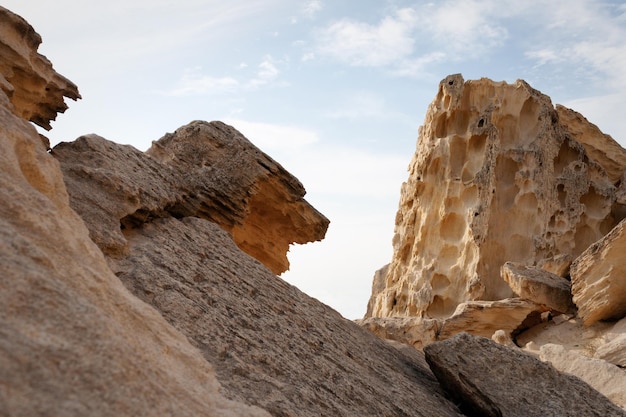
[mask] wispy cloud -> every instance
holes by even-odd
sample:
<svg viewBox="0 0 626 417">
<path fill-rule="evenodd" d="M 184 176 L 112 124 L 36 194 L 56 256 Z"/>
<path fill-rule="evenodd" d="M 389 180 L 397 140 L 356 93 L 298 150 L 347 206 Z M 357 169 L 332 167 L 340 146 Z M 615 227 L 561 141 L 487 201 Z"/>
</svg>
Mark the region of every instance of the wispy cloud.
<svg viewBox="0 0 626 417">
<path fill-rule="evenodd" d="M 307 2 L 303 8 L 302 12 L 305 17 L 309 18 L 313 18 L 317 13 L 323 9 L 323 5 L 322 1 L 318 0 L 311 0 Z"/>
<path fill-rule="evenodd" d="M 406 58 L 412 53 L 414 41 L 412 33 L 415 28 L 416 20 L 415 12 L 410 7 L 396 11 L 394 15 L 385 17 L 378 24 L 374 25 L 348 19 L 339 20 L 318 32 L 318 51 L 322 54 L 354 66 L 385 66 Z"/>
<path fill-rule="evenodd" d="M 279 67 L 280 63 L 269 55 L 266 55 L 256 68 L 256 73 L 243 77 L 228 76 L 218 77 L 204 73 L 201 67 L 196 67 L 185 70 L 185 71 L 175 87 L 162 93 L 171 96 L 180 96 L 235 93 L 233 92 L 249 91 L 268 86 L 277 83 L 280 73 Z M 242 63 L 237 67 L 239 71 L 243 71 L 248 68 L 248 64 Z"/>
</svg>

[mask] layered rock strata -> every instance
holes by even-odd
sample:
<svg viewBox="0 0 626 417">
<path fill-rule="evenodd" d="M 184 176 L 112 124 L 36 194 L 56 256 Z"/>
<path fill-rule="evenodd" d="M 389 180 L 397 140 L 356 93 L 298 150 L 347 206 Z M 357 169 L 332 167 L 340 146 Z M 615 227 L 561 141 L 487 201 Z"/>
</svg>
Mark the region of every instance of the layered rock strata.
<svg viewBox="0 0 626 417">
<path fill-rule="evenodd" d="M 305 190 L 301 183 L 277 163 L 258 149 L 233 128 L 220 122 L 208 122 L 195 121 L 156 141 L 146 153 L 129 146 L 117 145 L 96 135 L 84 136 L 71 143 L 60 143 L 51 152 L 61 163 L 69 190 L 72 205 L 86 221 L 92 237 L 105 254 L 112 257 L 123 256 L 128 253 L 128 243 L 125 236 L 134 228 L 154 218 L 195 216 L 218 223 L 229 232 L 239 247 L 268 266 L 274 273 L 279 274 L 288 269 L 287 253 L 290 244 L 322 240 L 330 222 L 304 199 Z"/>
<path fill-rule="evenodd" d="M 498 300 L 513 296 L 512 290 L 500 275 L 500 268 L 507 260 L 529 266 L 545 263 L 564 255 L 575 257 L 608 232 L 617 222 L 612 209 L 616 200 L 613 182 L 601 164 L 590 158 L 585 149 L 562 124 L 549 98 L 522 81 L 511 84 L 484 79 L 465 82 L 460 75 L 452 75 L 442 81 L 436 99 L 430 104 L 424 124 L 420 129 L 417 150 L 409 166 L 409 178 L 402 188 L 393 241 L 394 253 L 386 275 L 384 290 L 372 294 L 371 316 L 410 316 L 441 318 L 450 316 L 461 302 L 476 300 Z"/>
</svg>

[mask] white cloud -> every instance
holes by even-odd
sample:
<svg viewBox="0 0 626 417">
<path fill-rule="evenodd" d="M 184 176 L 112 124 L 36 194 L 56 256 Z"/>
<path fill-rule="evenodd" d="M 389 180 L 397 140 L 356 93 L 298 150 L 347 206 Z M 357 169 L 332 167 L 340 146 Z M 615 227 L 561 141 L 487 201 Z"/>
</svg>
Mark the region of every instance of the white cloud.
<svg viewBox="0 0 626 417">
<path fill-rule="evenodd" d="M 406 58 L 413 52 L 414 41 L 412 35 L 416 22 L 416 16 L 413 9 L 406 8 L 397 11 L 393 16 L 387 16 L 376 25 L 372 25 L 348 19 L 340 20 L 319 31 L 318 36 L 318 50 L 322 55 L 326 55 L 353 66 L 385 66 Z"/>
<path fill-rule="evenodd" d="M 322 1 L 318 0 L 311 0 L 307 3 L 306 3 L 304 7 L 302 12 L 305 17 L 309 18 L 313 18 L 317 13 L 323 9 L 323 5 Z"/>
<path fill-rule="evenodd" d="M 180 96 L 201 95 L 230 93 L 254 90 L 259 88 L 268 86 L 276 83 L 280 75 L 280 71 L 278 67 L 279 61 L 274 60 L 270 55 L 266 55 L 256 68 L 256 72 L 247 79 L 240 79 L 230 76 L 217 77 L 203 73 L 201 67 L 196 67 L 185 70 L 181 78 L 173 89 L 166 91 L 160 93 L 171 96 Z M 243 71 L 249 67 L 245 62 L 238 65 L 237 70 Z"/>
</svg>

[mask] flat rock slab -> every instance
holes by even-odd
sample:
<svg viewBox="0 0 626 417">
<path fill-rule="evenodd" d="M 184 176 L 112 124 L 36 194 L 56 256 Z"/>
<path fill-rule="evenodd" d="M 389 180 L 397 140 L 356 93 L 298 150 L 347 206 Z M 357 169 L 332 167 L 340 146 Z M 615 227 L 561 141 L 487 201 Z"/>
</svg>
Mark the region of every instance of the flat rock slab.
<svg viewBox="0 0 626 417">
<path fill-rule="evenodd" d="M 563 313 L 573 312 L 576 308 L 572 301 L 571 288 L 571 284 L 568 280 L 557 275 L 539 268 L 512 262 L 506 262 L 501 269 L 502 278 L 506 281 L 514 292 L 520 297 L 545 306 L 552 310 Z"/>
<path fill-rule="evenodd" d="M 626 413 L 597 391 L 579 379 L 570 375 L 562 374 L 553 367 L 522 351 L 500 345 L 490 340 L 465 333 L 460 333 L 452 338 L 426 346 L 424 350 L 427 362 L 442 386 L 454 401 L 460 404 L 461 410 L 469 416 L 527 417 L 538 416 L 544 417 L 581 416 L 626 416 Z"/>
</svg>

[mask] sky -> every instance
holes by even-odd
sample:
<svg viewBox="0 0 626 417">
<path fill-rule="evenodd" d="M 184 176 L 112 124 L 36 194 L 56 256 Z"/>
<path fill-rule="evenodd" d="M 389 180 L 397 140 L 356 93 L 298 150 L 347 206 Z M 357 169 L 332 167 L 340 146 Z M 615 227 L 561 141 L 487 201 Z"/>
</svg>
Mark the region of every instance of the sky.
<svg viewBox="0 0 626 417">
<path fill-rule="evenodd" d="M 361 318 L 365 312 L 375 271 L 391 260 L 394 222 L 402 182 L 407 179 L 407 166 L 416 148 L 418 129 L 443 77 L 461 72 L 466 80 L 484 77 L 507 82 L 523 79 L 558 103 L 575 109 L 625 147 L 626 143 L 626 1 L 557 0 L 446 0 L 437 2 L 392 0 L 117 0 L 4 0 L 1 5 L 25 18 L 44 39 L 39 51 L 51 60 L 56 70 L 78 85 L 82 97 L 52 123 L 53 129 L 45 133 L 53 144 L 91 133 L 144 150 L 166 133 L 195 120 L 221 120 L 240 130 L 247 138 L 298 178 L 307 190 L 306 199 L 332 221 L 324 241 L 290 248 L 291 269 L 281 277 L 351 319 Z"/>
</svg>

